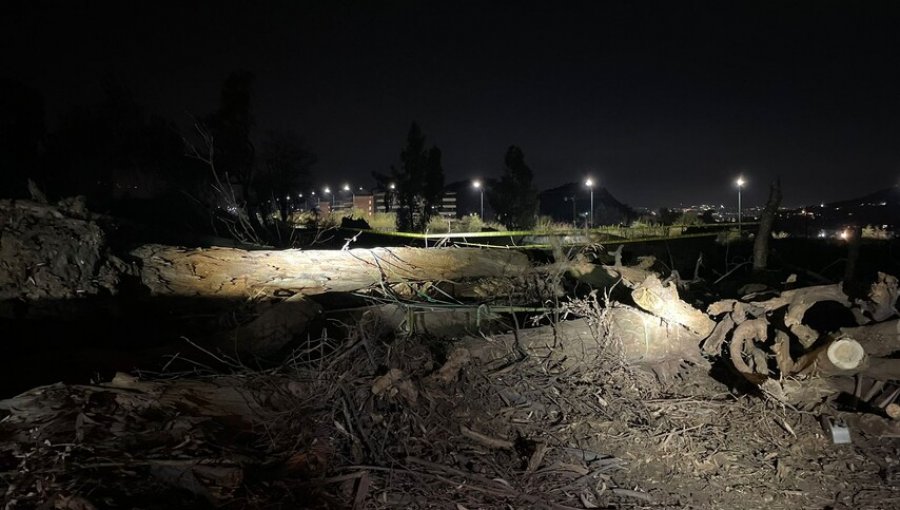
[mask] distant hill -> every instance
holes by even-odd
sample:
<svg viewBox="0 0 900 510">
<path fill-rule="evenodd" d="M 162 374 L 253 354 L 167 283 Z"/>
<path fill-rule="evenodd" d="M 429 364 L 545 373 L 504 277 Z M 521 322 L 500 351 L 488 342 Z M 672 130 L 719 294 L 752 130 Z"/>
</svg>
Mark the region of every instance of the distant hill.
<svg viewBox="0 0 900 510">
<path fill-rule="evenodd" d="M 577 219 L 579 226 L 585 223 L 590 212 L 590 190 L 581 183 L 568 183 L 561 186 L 540 192 L 540 215 L 553 217 L 554 221 L 569 223 L 573 223 L 573 214 Z M 599 187 L 594 189 L 594 225 L 606 225 L 624 223 L 628 223 L 637 216 L 634 210 L 614 197 L 607 188 Z"/>
<path fill-rule="evenodd" d="M 809 205 L 801 208 L 786 210 L 780 213 L 782 226 L 787 230 L 801 231 L 817 230 L 832 231 L 842 229 L 848 226 L 882 226 L 887 225 L 888 230 L 896 230 L 900 223 L 900 187 L 895 186 L 890 188 L 882 189 L 860 197 L 822 204 Z"/>
</svg>

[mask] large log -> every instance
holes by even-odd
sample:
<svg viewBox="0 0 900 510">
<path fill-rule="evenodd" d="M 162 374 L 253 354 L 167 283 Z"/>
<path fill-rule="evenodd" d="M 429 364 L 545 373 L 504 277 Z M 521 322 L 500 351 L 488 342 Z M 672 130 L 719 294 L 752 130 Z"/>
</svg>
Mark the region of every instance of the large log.
<svg viewBox="0 0 900 510">
<path fill-rule="evenodd" d="M 841 329 L 841 335 L 854 339 L 862 345 L 868 355 L 879 357 L 888 357 L 900 352 L 900 320 L 892 320 L 884 322 L 861 326 Z"/>
<path fill-rule="evenodd" d="M 531 268 L 528 258 L 522 252 L 460 248 L 444 249 L 398 248 L 355 249 L 344 251 L 283 250 L 279 251 L 249 251 L 227 248 L 190 249 L 159 245 L 145 245 L 131 252 L 141 263 L 141 282 L 155 295 L 236 299 L 266 297 L 280 297 L 299 294 L 308 296 L 332 292 L 350 292 L 376 285 L 409 281 L 431 281 L 520 276 Z"/>
<path fill-rule="evenodd" d="M 640 307 L 649 312 L 672 323 L 678 324 L 684 327 L 703 338 L 709 336 L 717 324 L 705 314 L 679 298 L 676 285 L 672 282 L 663 284 L 656 275 L 649 275 L 631 293 L 633 299 Z"/>
<path fill-rule="evenodd" d="M 622 363 L 652 370 L 661 380 L 674 376 L 685 362 L 700 365 L 707 363 L 699 350 L 699 343 L 702 337 L 679 324 L 667 321 L 633 307 L 622 305 L 618 305 L 605 309 L 602 317 L 558 322 L 552 326 L 544 326 L 519 330 L 513 333 L 493 335 L 488 343 L 483 337 L 469 338 L 457 345 L 467 350 L 472 358 L 485 361 L 502 360 L 506 354 L 517 351 L 544 359 L 551 355 L 560 360 L 559 368 L 577 370 L 607 362 Z"/>
</svg>

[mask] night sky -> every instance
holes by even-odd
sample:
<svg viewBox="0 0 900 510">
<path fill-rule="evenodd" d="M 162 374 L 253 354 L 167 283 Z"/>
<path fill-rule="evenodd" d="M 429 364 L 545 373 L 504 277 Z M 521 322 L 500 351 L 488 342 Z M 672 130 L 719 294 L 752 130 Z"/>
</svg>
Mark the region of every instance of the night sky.
<svg viewBox="0 0 900 510">
<path fill-rule="evenodd" d="M 302 134 L 320 160 L 313 170 L 321 183 L 348 180 L 368 187 L 372 170 L 386 172 L 398 159 L 410 121 L 417 120 L 429 138 L 443 150 L 447 181 L 499 175 L 507 145 L 520 145 L 542 189 L 591 174 L 620 199 L 637 207 L 734 201 L 733 179 L 742 171 L 749 182 L 745 196 L 748 205 L 763 201 L 768 181 L 781 175 L 787 206 L 848 198 L 897 184 L 900 155 L 900 12 L 897 2 L 727 2 L 348 2 L 213 2 L 187 7 L 188 2 L 22 2 L 4 2 L 0 14 L 3 73 L 43 92 L 51 128 L 58 113 L 99 96 L 103 77 L 114 73 L 149 110 L 180 121 L 215 110 L 223 80 L 231 70 L 246 69 L 256 74 L 256 113 L 258 128 L 290 128 Z"/>
</svg>

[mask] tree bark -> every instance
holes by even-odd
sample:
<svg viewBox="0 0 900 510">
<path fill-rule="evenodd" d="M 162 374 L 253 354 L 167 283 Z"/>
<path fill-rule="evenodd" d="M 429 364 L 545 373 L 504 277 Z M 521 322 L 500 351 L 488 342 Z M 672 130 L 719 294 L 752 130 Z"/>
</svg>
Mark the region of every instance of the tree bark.
<svg viewBox="0 0 900 510">
<path fill-rule="evenodd" d="M 769 197 L 765 208 L 760 219 L 760 223 L 758 232 L 754 242 L 753 257 L 753 265 L 754 271 L 761 271 L 767 269 L 767 261 L 769 249 L 769 241 L 774 223 L 782 198 L 780 179 L 774 182 L 770 187 Z"/>
<path fill-rule="evenodd" d="M 667 379 L 676 375 L 684 362 L 705 366 L 706 362 L 699 349 L 700 337 L 682 326 L 665 321 L 653 315 L 631 307 L 621 305 L 607 309 L 598 324 L 584 319 L 560 322 L 552 326 L 544 326 L 519 330 L 513 333 L 493 335 L 491 342 L 485 342 L 483 338 L 468 338 L 459 345 L 469 351 L 472 358 L 502 361 L 507 353 L 514 352 L 526 353 L 543 359 L 552 353 L 562 359 L 559 368 L 576 370 L 588 366 L 596 366 L 602 362 L 621 363 L 642 367 L 655 373 L 661 379 Z"/>
<path fill-rule="evenodd" d="M 309 296 L 332 292 L 350 292 L 376 285 L 412 281 L 438 281 L 492 277 L 510 277 L 522 275 L 531 268 L 528 257 L 521 252 L 472 249 L 381 248 L 340 251 L 304 251 L 300 250 L 250 251 L 228 248 L 189 249 L 159 245 L 144 245 L 131 253 L 140 261 L 141 282 L 155 295 L 235 299 L 254 298 L 278 298 L 299 294 Z"/>
</svg>

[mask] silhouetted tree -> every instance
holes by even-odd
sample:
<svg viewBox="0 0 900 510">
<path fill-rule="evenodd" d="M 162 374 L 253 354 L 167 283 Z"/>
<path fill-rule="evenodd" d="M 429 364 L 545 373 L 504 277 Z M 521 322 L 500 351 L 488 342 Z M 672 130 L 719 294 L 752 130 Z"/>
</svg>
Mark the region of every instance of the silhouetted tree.
<svg viewBox="0 0 900 510">
<path fill-rule="evenodd" d="M 688 211 L 679 215 L 673 220 L 672 224 L 676 225 L 687 226 L 700 225 L 702 221 L 695 211 Z"/>
<path fill-rule="evenodd" d="M 290 202 L 287 197 L 292 194 L 292 200 L 298 200 L 297 191 L 307 189 L 310 185 L 310 169 L 316 161 L 316 157 L 305 146 L 301 138 L 295 133 L 288 131 L 268 131 L 262 146 L 262 164 L 258 170 L 253 183 L 254 192 L 261 200 L 265 197 L 271 197 L 278 207 L 282 221 L 287 221 Z"/>
<path fill-rule="evenodd" d="M 538 193 L 533 184 L 533 172 L 525 163 L 523 151 L 518 147 L 513 145 L 508 148 L 505 157 L 505 168 L 499 180 L 492 180 L 487 194 L 490 205 L 496 211 L 498 219 L 509 229 L 529 229 L 535 225 L 538 202 Z"/>
<path fill-rule="evenodd" d="M 383 205 L 386 213 L 392 211 L 396 191 L 390 186 L 393 182 L 393 177 L 373 170 L 371 174 L 376 183 L 376 189 L 384 191 L 383 200 Z"/>
<path fill-rule="evenodd" d="M 208 167 L 210 179 L 209 194 L 205 200 L 218 225 L 225 225 L 231 235 L 242 242 L 283 246 L 292 236 L 282 236 L 283 225 L 272 222 L 272 208 L 268 205 L 270 199 L 278 211 L 282 221 L 287 221 L 291 202 L 297 200 L 299 191 L 308 188 L 310 181 L 310 169 L 316 159 L 297 134 L 287 131 L 268 131 L 259 155 L 253 142 L 255 124 L 252 105 L 254 76 L 246 71 L 236 71 L 229 75 L 223 84 L 219 108 L 204 120 L 196 122 L 194 139 L 184 138 L 188 155 Z"/>
<path fill-rule="evenodd" d="M 436 147 L 426 148 L 426 138 L 417 124 L 413 122 L 408 133 L 406 145 L 401 153 L 401 164 L 399 168 L 391 167 L 396 185 L 396 194 L 399 206 L 397 214 L 397 226 L 400 231 L 424 230 L 432 216 L 437 215 L 443 193 L 444 179 L 440 150 Z"/>
<path fill-rule="evenodd" d="M 663 207 L 659 209 L 659 213 L 658 216 L 660 224 L 665 225 L 671 225 L 679 218 L 680 214 L 678 211 L 674 211 L 671 209 Z"/>
<path fill-rule="evenodd" d="M 251 197 L 252 182 L 254 175 L 255 149 L 251 137 L 255 122 L 252 112 L 252 90 L 254 78 L 252 73 L 245 71 L 235 71 L 228 76 L 223 85 L 218 109 L 206 118 L 205 123 L 215 142 L 215 153 L 216 165 L 219 170 L 227 175 L 228 181 L 238 187 L 238 195 L 242 197 L 248 206 L 255 206 L 257 197 Z"/>
<path fill-rule="evenodd" d="M 148 115 L 138 103 L 125 85 L 111 77 L 105 83 L 102 99 L 95 104 L 73 108 L 62 115 L 58 128 L 47 137 L 47 171 L 54 176 L 45 186 L 56 195 L 84 194 L 96 201 L 134 197 L 149 198 L 162 194 L 170 183 L 183 184 L 186 175 L 181 140 L 172 124 L 161 118 Z"/>
<path fill-rule="evenodd" d="M 753 255 L 753 267 L 754 271 L 762 271 L 766 269 L 767 265 L 769 250 L 769 241 L 772 231 L 783 196 L 781 189 L 780 177 L 770 185 L 769 196 L 765 207 L 760 218 L 759 229 L 754 240 Z M 844 280 L 850 280 L 852 277 L 852 270 L 849 270 L 850 276 Z M 859 235 L 858 231 L 853 234 Z"/>
</svg>

